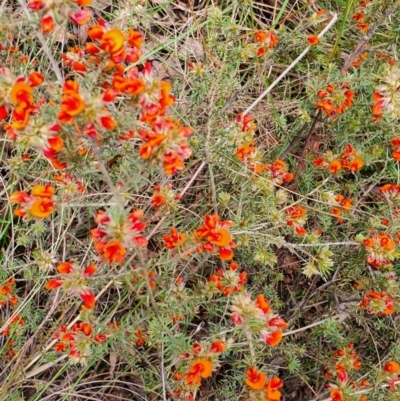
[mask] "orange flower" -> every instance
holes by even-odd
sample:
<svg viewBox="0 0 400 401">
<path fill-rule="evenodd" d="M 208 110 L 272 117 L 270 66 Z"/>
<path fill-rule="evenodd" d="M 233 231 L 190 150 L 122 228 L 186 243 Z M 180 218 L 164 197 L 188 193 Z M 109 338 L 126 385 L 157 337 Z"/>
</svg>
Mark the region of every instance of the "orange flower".
<svg viewBox="0 0 400 401">
<path fill-rule="evenodd" d="M 399 371 L 400 373 L 400 366 L 397 362 L 393 361 L 390 361 L 386 363 L 384 368 L 385 372 L 392 374 L 397 374 Z"/>
<path fill-rule="evenodd" d="M 62 95 L 61 107 L 61 111 L 65 113 L 70 116 L 75 116 L 82 112 L 85 107 L 85 103 L 84 101 L 79 94 L 75 91 L 69 90 L 65 90 L 63 96 Z"/>
<path fill-rule="evenodd" d="M 15 297 L 13 293 L 15 284 L 15 280 L 13 278 L 9 278 L 6 282 L 5 284 L 0 285 L 0 306 L 2 306 L 8 304 L 16 304 L 18 301 L 16 297 Z"/>
<path fill-rule="evenodd" d="M 168 235 L 164 235 L 163 238 L 167 248 L 172 249 L 176 247 L 185 243 L 186 239 L 186 235 L 182 233 L 179 233 L 176 228 L 171 228 L 170 230 L 171 234 L 170 236 Z"/>
<path fill-rule="evenodd" d="M 340 389 L 336 388 L 330 392 L 331 401 L 344 401 L 344 397 L 343 393 Z"/>
<path fill-rule="evenodd" d="M 307 211 L 306 209 L 300 206 L 295 205 L 295 206 L 290 207 L 285 210 L 286 214 L 290 215 L 288 220 L 287 223 L 288 226 L 292 226 L 295 230 L 296 233 L 301 236 L 304 236 L 307 232 L 304 227 Z"/>
<path fill-rule="evenodd" d="M 93 309 L 95 305 L 95 295 L 90 290 L 86 290 L 80 293 L 80 297 L 84 303 L 84 304 L 82 307 L 82 309 L 87 310 L 87 311 Z"/>
<path fill-rule="evenodd" d="M 47 199 L 36 199 L 32 205 L 30 210 L 30 214 L 35 217 L 42 218 L 48 217 L 54 210 L 54 202 Z"/>
<path fill-rule="evenodd" d="M 117 264 L 121 264 L 125 257 L 126 253 L 126 251 L 124 247 L 120 241 L 116 240 L 108 242 L 104 245 L 101 246 L 101 252 L 96 248 L 103 257 L 108 263 L 111 263 L 116 262 Z"/>
<path fill-rule="evenodd" d="M 369 24 L 367 23 L 358 23 L 357 26 L 358 29 L 364 32 L 367 32 L 369 28 Z"/>
<path fill-rule="evenodd" d="M 263 339 L 265 343 L 272 347 L 279 345 L 282 340 L 283 333 L 281 329 L 279 329 L 271 332 L 264 329 L 261 333 L 262 339 Z"/>
<path fill-rule="evenodd" d="M 34 185 L 31 191 L 31 195 L 34 196 L 42 198 L 51 198 L 54 194 L 55 190 L 53 186 L 49 184 L 45 184 L 47 185 Z"/>
<path fill-rule="evenodd" d="M 220 259 L 224 261 L 228 261 L 232 260 L 234 255 L 233 254 L 232 250 L 228 248 L 221 248 L 223 247 L 219 248 L 219 255 Z"/>
<path fill-rule="evenodd" d="M 101 48 L 106 51 L 110 53 L 114 53 L 122 49 L 124 42 L 124 36 L 120 29 L 116 28 L 114 28 L 103 34 L 101 38 Z"/>
<path fill-rule="evenodd" d="M 380 237 L 380 246 L 390 251 L 394 250 L 395 246 L 395 242 L 391 239 L 389 235 L 383 234 Z"/>
<path fill-rule="evenodd" d="M 273 377 L 268 382 L 266 389 L 266 400 L 269 401 L 279 401 L 281 397 L 281 392 L 278 390 L 283 387 L 283 383 L 281 379 L 277 377 Z"/>
<path fill-rule="evenodd" d="M 400 161 L 400 138 L 396 137 L 391 140 L 391 144 L 393 148 L 392 156 L 396 161 Z"/>
<path fill-rule="evenodd" d="M 342 213 L 342 211 L 340 209 L 336 208 L 332 208 L 331 210 L 331 214 L 336 217 L 338 223 L 343 223 L 343 218 L 340 217 Z"/>
<path fill-rule="evenodd" d="M 0 121 L 6 118 L 8 115 L 9 114 L 6 107 L 3 105 L 1 106 L 0 107 Z"/>
<path fill-rule="evenodd" d="M 364 20 L 364 13 L 360 12 L 356 12 L 353 16 L 352 19 L 357 22 L 363 22 Z"/>
<path fill-rule="evenodd" d="M 356 172 L 361 168 L 363 167 L 364 163 L 362 158 L 361 157 L 357 157 L 350 163 L 349 168 L 352 172 Z"/>
<path fill-rule="evenodd" d="M 23 130 L 27 125 L 29 121 L 30 111 L 29 113 L 29 108 L 23 108 L 25 107 L 16 106 L 12 112 L 12 115 L 13 119 L 11 125 L 12 129 L 17 130 Z"/>
<path fill-rule="evenodd" d="M 257 42 L 262 42 L 265 38 L 266 40 L 267 34 L 268 33 L 261 31 L 257 31 L 255 35 L 255 38 Z"/>
<path fill-rule="evenodd" d="M 317 35 L 311 35 L 307 37 L 307 43 L 311 46 L 317 45 L 319 43 L 319 39 Z"/>
<path fill-rule="evenodd" d="M 103 127 L 107 130 L 112 130 L 117 126 L 117 122 L 110 116 L 109 115 L 105 115 L 100 117 L 100 122 Z"/>
<path fill-rule="evenodd" d="M 263 311 L 264 314 L 267 314 L 271 312 L 269 301 L 265 299 L 263 294 L 259 294 L 256 298 L 256 306 Z"/>
<path fill-rule="evenodd" d="M 256 41 L 265 43 L 266 46 L 271 49 L 275 47 L 278 44 L 279 40 L 277 36 L 272 31 L 266 32 L 261 31 L 257 31 L 256 34 Z"/>
<path fill-rule="evenodd" d="M 218 340 L 214 342 L 213 342 L 210 348 L 210 352 L 217 353 L 221 353 L 225 351 L 227 347 L 226 346 L 225 342 L 221 341 L 222 340 Z"/>
<path fill-rule="evenodd" d="M 51 290 L 59 287 L 62 286 L 63 282 L 63 280 L 61 279 L 51 279 L 46 283 L 45 288 L 47 290 Z"/>
<path fill-rule="evenodd" d="M 12 87 L 10 93 L 10 99 L 13 104 L 14 105 L 23 108 L 30 106 L 33 101 L 32 95 L 33 91 L 32 87 L 27 84 L 23 82 L 22 82 L 17 81 Z"/>
<path fill-rule="evenodd" d="M 193 363 L 186 377 L 186 383 L 190 385 L 191 384 L 193 384 L 200 385 L 202 377 L 203 378 L 208 378 L 212 373 L 212 363 L 207 359 L 199 359 Z"/>
<path fill-rule="evenodd" d="M 41 28 L 42 32 L 46 34 L 51 32 L 54 30 L 55 24 L 54 19 L 52 15 L 48 15 L 41 19 Z"/>
<path fill-rule="evenodd" d="M 246 371 L 247 378 L 245 380 L 246 385 L 250 387 L 251 389 L 256 390 L 262 390 L 267 382 L 265 373 L 261 372 L 258 371 L 257 368 L 253 367 Z"/>
<path fill-rule="evenodd" d="M 96 40 L 101 39 L 104 34 L 104 29 L 102 26 L 98 25 L 93 25 L 88 28 L 88 35 L 92 40 Z"/>
<path fill-rule="evenodd" d="M 29 75 L 28 79 L 31 87 L 33 87 L 40 86 L 44 81 L 44 79 L 43 75 L 38 72 L 33 72 Z"/>
<path fill-rule="evenodd" d="M 90 10 L 86 9 L 81 9 L 77 11 L 69 14 L 69 17 L 71 21 L 78 25 L 84 25 L 88 23 L 90 19 L 91 15 L 91 14 Z"/>
<path fill-rule="evenodd" d="M 54 192 L 54 188 L 49 184 L 44 185 L 35 185 L 32 189 L 31 196 L 24 192 L 15 192 L 10 195 L 10 201 L 13 203 L 21 203 L 22 205 L 15 210 L 14 213 L 16 216 L 25 217 L 29 213 L 32 217 L 42 218 L 47 217 L 50 213 L 54 211 L 54 207 L 55 203 L 52 199 Z"/>
<path fill-rule="evenodd" d="M 340 205 L 344 210 L 349 211 L 351 210 L 353 200 L 350 198 L 344 198 L 344 196 L 340 194 L 334 199 L 340 204 Z"/>
<path fill-rule="evenodd" d="M 28 8 L 29 8 L 37 12 L 43 9 L 45 6 L 44 0 L 29 0 L 27 4 Z"/>
<path fill-rule="evenodd" d="M 140 210 L 136 210 L 130 213 L 123 213 L 119 216 L 106 214 L 104 211 L 99 211 L 95 220 L 99 227 L 91 230 L 91 234 L 94 241 L 96 251 L 107 261 L 121 264 L 126 254 L 126 249 L 132 245 L 140 247 L 147 245 L 147 239 L 139 234 L 146 228 L 146 223 L 140 221 L 144 212 Z"/>
<path fill-rule="evenodd" d="M 259 166 L 259 168 L 264 169 L 269 173 L 270 178 L 273 182 L 274 184 L 281 185 L 285 182 L 289 182 L 294 178 L 293 174 L 288 172 L 287 165 L 286 163 L 279 159 L 276 159 L 274 163 L 272 164 L 268 164 Z"/>
<path fill-rule="evenodd" d="M 233 257 L 233 253 L 231 249 L 236 247 L 236 244 L 232 241 L 230 232 L 227 229 L 234 223 L 230 221 L 221 221 L 217 215 L 206 215 L 204 218 L 205 225 L 198 228 L 194 235 L 198 241 L 206 241 L 196 249 L 199 252 L 205 251 L 214 253 L 215 247 L 218 247 L 219 255 L 222 260 L 231 260 Z"/>
</svg>

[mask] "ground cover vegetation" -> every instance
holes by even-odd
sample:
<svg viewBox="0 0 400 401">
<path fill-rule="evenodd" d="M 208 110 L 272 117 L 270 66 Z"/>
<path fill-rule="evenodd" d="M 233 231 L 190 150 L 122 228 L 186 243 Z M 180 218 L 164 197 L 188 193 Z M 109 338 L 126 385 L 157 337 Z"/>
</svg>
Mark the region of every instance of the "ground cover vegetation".
<svg viewBox="0 0 400 401">
<path fill-rule="evenodd" d="M 392 0 L 249 1 L 87 0 L 2 0 L 0 12 L 0 399 L 37 401 L 86 400 L 391 401 L 400 400 L 400 346 L 398 338 L 400 231 L 400 62 L 398 57 L 400 2 Z"/>
</svg>

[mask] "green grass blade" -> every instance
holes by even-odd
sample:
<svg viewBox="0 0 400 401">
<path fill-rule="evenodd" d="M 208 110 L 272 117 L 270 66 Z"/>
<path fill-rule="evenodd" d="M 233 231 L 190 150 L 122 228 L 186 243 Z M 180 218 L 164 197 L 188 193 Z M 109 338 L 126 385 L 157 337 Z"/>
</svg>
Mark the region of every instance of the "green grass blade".
<svg viewBox="0 0 400 401">
<path fill-rule="evenodd" d="M 280 20 L 282 16 L 285 11 L 287 6 L 288 6 L 289 0 L 285 0 L 282 5 L 278 14 L 276 18 L 273 22 L 273 25 L 276 25 Z"/>
<path fill-rule="evenodd" d="M 347 22 L 353 2 L 353 0 L 347 0 L 344 12 L 339 29 L 339 30 L 334 46 L 330 55 L 328 64 L 335 55 L 339 47 L 339 44 L 343 34 L 345 26 Z"/>
</svg>

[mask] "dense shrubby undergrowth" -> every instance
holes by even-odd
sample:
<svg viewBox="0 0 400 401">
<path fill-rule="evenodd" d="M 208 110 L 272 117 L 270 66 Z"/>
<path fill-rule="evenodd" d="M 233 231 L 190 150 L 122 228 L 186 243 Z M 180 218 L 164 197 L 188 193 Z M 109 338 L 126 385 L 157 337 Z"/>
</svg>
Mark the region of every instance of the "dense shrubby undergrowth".
<svg viewBox="0 0 400 401">
<path fill-rule="evenodd" d="M 0 399 L 15 400 L 297 400 L 355 401 L 400 399 L 400 347 L 396 336 L 399 304 L 400 212 L 400 65 L 398 53 L 400 2 L 379 0 L 283 1 L 162 1 L 129 0 L 116 3 L 87 0 L 4 0 L 0 6 L 0 122 L 1 126 L 0 203 Z"/>
</svg>

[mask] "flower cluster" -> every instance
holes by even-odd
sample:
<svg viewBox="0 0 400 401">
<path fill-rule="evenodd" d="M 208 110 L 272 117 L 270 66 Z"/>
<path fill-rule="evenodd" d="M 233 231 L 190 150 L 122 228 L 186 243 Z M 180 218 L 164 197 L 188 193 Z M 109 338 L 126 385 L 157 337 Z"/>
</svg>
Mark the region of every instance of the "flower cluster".
<svg viewBox="0 0 400 401">
<path fill-rule="evenodd" d="M 340 194 L 335 197 L 335 201 L 338 205 L 334 207 L 331 209 L 331 214 L 333 214 L 336 218 L 339 224 L 343 222 L 343 218 L 341 216 L 343 211 L 346 212 L 351 211 L 353 199 L 349 198 L 345 198 L 342 194 Z"/>
<path fill-rule="evenodd" d="M 129 75 L 124 78 L 122 64 L 124 62 L 128 64 L 135 63 L 139 60 L 142 52 L 141 49 L 143 38 L 140 32 L 130 29 L 125 35 L 118 27 L 111 28 L 104 20 L 99 19 L 97 24 L 88 28 L 88 37 L 92 40 L 85 43 L 85 49 L 74 48 L 72 53 L 68 53 L 63 57 L 66 64 L 71 66 L 75 71 L 83 73 L 86 72 L 86 65 L 91 65 L 102 66 L 106 72 L 115 68 L 117 71 L 113 78 L 112 85 L 114 90 L 121 94 L 136 95 L 144 89 L 144 82 L 138 79 L 136 69 L 135 72 L 136 77 Z M 83 55 L 87 56 L 85 64 L 81 62 Z"/>
<path fill-rule="evenodd" d="M 2 331 L 1 330 L 0 335 L 6 337 L 10 335 L 11 334 L 22 334 L 21 331 L 25 324 L 25 319 L 24 319 L 17 314 L 9 321 L 10 322 L 6 325 L 2 327 L 4 327 Z"/>
<path fill-rule="evenodd" d="M 367 291 L 365 295 L 360 304 L 360 308 L 367 311 L 368 314 L 374 314 L 378 316 L 390 315 L 390 314 L 394 313 L 395 309 L 394 303 L 392 298 L 387 292 L 383 291 L 379 292 L 375 291 Z"/>
<path fill-rule="evenodd" d="M 278 390 L 283 387 L 283 383 L 281 379 L 277 377 L 273 377 L 268 380 L 264 372 L 260 371 L 255 367 L 250 367 L 246 372 L 246 376 L 245 383 L 247 387 L 251 389 L 249 395 L 249 400 L 260 401 L 279 401 L 281 398 L 281 392 Z"/>
<path fill-rule="evenodd" d="M 35 88 L 41 85 L 44 81 L 43 75 L 38 72 L 31 72 L 27 78 L 23 77 L 16 78 L 7 68 L 2 67 L 0 70 L 0 121 L 6 119 L 11 113 L 11 123 L 4 126 L 8 139 L 14 140 L 24 148 L 32 147 L 43 154 L 53 165 L 57 165 L 57 156 L 63 147 L 65 143 L 59 135 L 60 125 L 53 123 L 46 123 L 40 118 L 35 116 L 41 107 L 34 103 L 33 93 Z"/>
<path fill-rule="evenodd" d="M 359 3 L 358 11 L 353 15 L 352 19 L 357 23 L 357 29 L 358 29 L 363 32 L 367 32 L 369 28 L 369 24 L 370 23 L 366 22 L 366 17 L 365 13 L 369 0 L 364 0 Z"/>
<path fill-rule="evenodd" d="M 258 162 L 259 156 L 258 149 L 255 145 L 254 140 L 247 143 L 238 147 L 235 154 L 241 162 L 249 166 L 253 171 L 258 173 L 263 169 L 263 165 Z"/>
<path fill-rule="evenodd" d="M 336 364 L 336 367 L 340 366 L 342 368 L 349 370 L 353 369 L 357 370 L 361 368 L 361 363 L 359 360 L 359 355 L 355 352 L 353 343 L 349 343 L 346 348 L 337 350 L 333 353 Z"/>
<path fill-rule="evenodd" d="M 75 262 L 71 261 L 72 262 L 64 262 L 58 265 L 56 269 L 61 276 L 60 278 L 55 278 L 48 281 L 45 289 L 50 290 L 61 287 L 66 292 L 70 294 L 77 294 L 85 304 L 81 307 L 85 310 L 90 310 L 94 308 L 95 304 L 95 294 L 87 287 L 87 279 L 97 272 L 97 267 L 93 264 L 89 264 L 86 268 L 82 269 L 76 267 Z"/>
<path fill-rule="evenodd" d="M 240 130 L 241 135 L 239 135 L 238 142 L 238 146 L 235 154 L 241 162 L 249 166 L 252 171 L 258 174 L 263 172 L 267 172 L 267 178 L 272 181 L 276 185 L 281 185 L 285 182 L 290 182 L 293 178 L 293 174 L 288 172 L 287 164 L 278 158 L 273 164 L 264 164 L 260 162 L 261 156 L 260 152 L 255 144 L 253 136 L 257 128 L 257 127 L 252 116 L 239 114 L 236 118 L 235 122 Z"/>
<path fill-rule="evenodd" d="M 260 336 L 262 342 L 272 347 L 276 346 L 281 342 L 283 334 L 283 329 L 287 328 L 287 323 L 281 318 L 273 312 L 270 306 L 269 301 L 265 299 L 263 294 L 257 295 L 256 300 L 252 300 L 250 294 L 246 293 L 239 293 L 232 300 L 231 312 L 232 310 L 231 318 L 232 322 L 237 325 L 246 325 L 251 332 Z"/>
<path fill-rule="evenodd" d="M 58 135 L 61 129 L 61 125 L 52 123 L 48 124 L 44 123 L 40 118 L 30 118 L 25 126 L 18 129 L 14 128 L 15 124 L 8 125 L 6 126 L 7 138 L 15 140 L 17 144 L 21 145 L 24 149 L 30 147 L 35 149 L 48 159 L 53 166 L 58 169 L 66 168 L 66 164 L 60 162 L 58 158 L 59 154 L 64 146 L 64 140 Z"/>
<path fill-rule="evenodd" d="M 355 173 L 359 171 L 363 167 L 364 163 L 363 159 L 360 154 L 352 145 L 348 144 L 345 147 L 344 151 L 338 156 L 333 155 L 330 151 L 321 156 L 317 157 L 313 162 L 314 166 L 324 169 L 329 169 L 332 174 L 337 174 L 341 170 L 349 171 Z"/>
<path fill-rule="evenodd" d="M 84 25 L 88 23 L 91 16 L 91 11 L 86 7 L 92 4 L 92 0 L 29 0 L 27 4 L 28 8 L 29 8 L 40 15 L 40 23 L 42 32 L 47 34 L 53 31 L 56 25 L 56 20 L 54 14 L 54 10 L 64 16 L 69 18 L 70 21 L 78 25 Z"/>
<path fill-rule="evenodd" d="M 400 138 L 398 137 L 396 137 L 391 140 L 391 145 L 393 150 L 392 155 L 392 156 L 396 161 L 400 161 Z"/>
<path fill-rule="evenodd" d="M 79 363 L 82 365 L 86 365 L 88 358 L 93 354 L 92 347 L 93 344 L 100 344 L 108 338 L 105 334 L 100 333 L 94 334 L 93 327 L 90 323 L 84 322 L 80 322 L 74 324 L 70 330 L 65 326 L 61 326 L 59 333 L 54 334 L 53 338 L 59 340 L 54 347 L 57 352 L 67 352 L 73 363 Z"/>
<path fill-rule="evenodd" d="M 232 239 L 229 229 L 233 224 L 233 222 L 227 220 L 221 221 L 218 215 L 206 215 L 204 218 L 204 225 L 198 228 L 194 235 L 195 235 L 196 240 L 203 243 L 196 248 L 196 252 L 201 252 L 206 251 L 211 253 L 218 249 L 220 260 L 231 260 L 233 257 L 233 253 L 232 248 L 236 247 L 235 243 Z"/>
<path fill-rule="evenodd" d="M 369 53 L 366 51 L 359 54 L 359 55 L 351 64 L 353 68 L 359 68 L 364 61 L 368 58 Z"/>
<path fill-rule="evenodd" d="M 346 109 L 350 108 L 352 104 L 354 96 L 354 92 L 350 89 L 349 89 L 347 84 L 343 83 L 338 87 L 334 87 L 336 86 L 330 84 L 324 89 L 319 90 L 318 94 L 319 100 L 317 104 L 317 108 L 322 110 L 328 117 L 335 118 L 339 115 L 344 113 Z"/>
<path fill-rule="evenodd" d="M 160 119 L 154 121 L 150 130 L 139 130 L 139 136 L 143 143 L 139 150 L 140 156 L 144 159 L 150 159 L 154 162 L 161 161 L 163 164 L 165 174 L 172 175 L 184 169 L 184 160 L 191 156 L 192 150 L 186 141 L 193 131 L 190 127 L 182 127 L 178 121 L 170 118 Z"/>
<path fill-rule="evenodd" d="M 172 184 L 168 184 L 164 186 L 156 185 L 154 188 L 154 194 L 151 199 L 151 206 L 156 210 L 162 209 L 168 211 L 176 207 L 176 203 L 180 200 L 181 196 L 179 194 L 175 194 L 173 190 L 172 190 Z"/>
<path fill-rule="evenodd" d="M 390 66 L 385 77 L 381 79 L 381 84 L 376 87 L 373 96 L 373 100 L 374 104 L 372 110 L 373 120 L 377 122 L 382 118 L 384 114 L 391 116 L 393 118 L 400 118 L 400 99 L 399 95 L 400 79 L 400 69 L 395 66 Z"/>
<path fill-rule="evenodd" d="M 361 366 L 358 355 L 354 350 L 353 344 L 350 343 L 346 348 L 334 351 L 334 358 L 335 362 L 334 367 L 334 374 L 330 368 L 325 369 L 325 377 L 331 380 L 335 380 L 335 383 L 329 383 L 325 386 L 330 390 L 331 401 L 347 401 L 349 400 L 368 401 L 364 395 L 354 399 L 355 391 L 361 388 L 366 388 L 371 386 L 367 380 L 361 380 L 359 384 L 354 381 L 349 380 L 349 373 L 354 370 L 359 370 Z"/>
<path fill-rule="evenodd" d="M 174 379 L 176 380 L 176 390 L 174 391 L 174 395 L 187 399 L 193 399 L 191 393 L 197 389 L 201 384 L 202 379 L 205 379 L 211 376 L 214 368 L 218 367 L 218 358 L 220 354 L 226 351 L 229 346 L 229 341 L 221 340 L 217 340 L 209 344 L 203 344 L 198 342 L 194 343 L 189 353 L 181 354 L 179 358 L 183 363 L 182 365 L 174 375 Z"/>
<path fill-rule="evenodd" d="M 106 105 L 110 104 L 114 101 L 116 96 L 113 90 L 108 89 L 98 96 L 93 96 L 86 92 L 80 91 L 80 85 L 75 81 L 69 80 L 64 83 L 63 88 L 63 93 L 61 99 L 61 107 L 57 117 L 62 124 L 71 124 L 75 122 L 79 126 L 78 133 L 82 133 L 92 138 L 100 138 L 99 129 L 112 130 L 118 125 L 110 114 L 106 110 Z"/>
<path fill-rule="evenodd" d="M 241 132 L 244 133 L 248 132 L 253 133 L 257 130 L 257 126 L 254 122 L 254 118 L 248 114 L 238 114 L 235 119 L 235 124 L 239 127 Z"/>
<path fill-rule="evenodd" d="M 304 207 L 296 205 L 295 205 L 285 209 L 285 213 L 286 213 L 288 217 L 287 221 L 287 225 L 293 227 L 295 231 L 298 235 L 303 236 L 307 234 L 307 230 L 303 227 L 306 222 L 307 215 L 307 211 Z"/>
<path fill-rule="evenodd" d="M 44 79 L 43 75 L 38 72 L 33 72 L 26 78 L 22 76 L 17 78 L 12 73 L 7 67 L 0 67 L 0 121 L 5 119 L 11 113 L 12 117 L 12 121 L 11 125 L 13 129 L 18 130 L 23 129 L 28 123 L 30 115 L 36 113 L 38 108 L 34 103 L 33 94 L 34 88 L 41 85 L 43 83 Z"/>
<path fill-rule="evenodd" d="M 91 41 L 86 42 L 84 49 L 76 47 L 63 56 L 64 63 L 81 75 L 94 68 L 102 72 L 100 86 L 104 90 L 99 94 L 92 95 L 81 90 L 78 82 L 70 80 L 64 83 L 60 110 L 58 117 L 61 124 L 76 124 L 78 133 L 100 140 L 102 130 L 109 132 L 114 130 L 117 126 L 117 121 L 113 116 L 112 107 L 115 102 L 126 101 L 138 108 L 138 119 L 149 125 L 139 130 L 138 135 L 143 144 L 139 148 L 139 155 L 144 159 L 162 163 L 166 174 L 171 175 L 181 171 L 184 167 L 184 161 L 191 156 L 192 150 L 186 141 L 192 133 L 192 128 L 181 126 L 177 120 L 165 116 L 166 110 L 176 101 L 171 92 L 171 84 L 154 76 L 153 70 L 150 62 L 146 62 L 142 70 L 136 66 L 132 68 L 125 68 L 124 63 L 129 65 L 138 61 L 141 55 L 142 35 L 132 29 L 125 34 L 118 28 L 110 28 L 105 21 L 99 20 L 97 25 L 90 26 L 88 30 L 88 36 Z M 134 136 L 135 132 L 131 130 L 126 134 L 117 136 L 121 140 L 128 140 Z M 108 77 L 112 71 L 112 78 Z"/>
<path fill-rule="evenodd" d="M 264 165 L 260 161 L 261 155 L 256 146 L 254 140 L 254 135 L 257 129 L 257 127 L 252 116 L 248 115 L 238 114 L 235 120 L 235 125 L 233 131 L 233 141 L 237 148 L 235 154 L 240 161 L 248 166 L 253 172 L 257 173 L 264 170 Z"/>
<path fill-rule="evenodd" d="M 30 217 L 39 218 L 46 218 L 55 210 L 55 199 L 54 194 L 55 190 L 53 186 L 49 184 L 43 185 L 34 185 L 30 194 L 18 191 L 11 194 L 10 197 L 10 202 L 19 204 L 19 206 L 15 209 L 14 214 L 26 219 Z"/>
<path fill-rule="evenodd" d="M 293 178 L 293 174 L 288 172 L 287 165 L 286 163 L 279 159 L 277 159 L 274 163 L 270 164 L 266 164 L 265 163 L 264 168 L 267 173 L 267 175 L 275 185 L 281 185 L 285 182 L 290 182 Z"/>
<path fill-rule="evenodd" d="M 146 228 L 146 223 L 142 222 L 143 210 L 135 210 L 127 215 L 118 213 L 110 214 L 100 210 L 98 212 L 95 220 L 99 228 L 92 229 L 91 234 L 94 241 L 96 250 L 106 262 L 121 264 L 126 256 L 127 248 L 133 245 L 139 247 L 147 246 L 147 239 L 139 234 Z"/>
<path fill-rule="evenodd" d="M 257 49 L 257 55 L 260 56 L 264 55 L 266 53 L 267 49 L 273 49 L 278 44 L 279 40 L 278 38 L 273 31 L 263 32 L 265 31 L 257 31 L 255 35 L 255 39 L 258 44 L 260 44 L 258 48 Z"/>
<path fill-rule="evenodd" d="M 394 259 L 395 246 L 395 242 L 391 236 L 387 233 L 372 233 L 371 237 L 364 239 L 363 244 L 368 254 L 366 261 L 374 268 L 378 269 L 385 265 L 389 265 L 390 261 Z"/>
<path fill-rule="evenodd" d="M 379 188 L 380 193 L 383 195 L 386 200 L 392 203 L 397 204 L 400 202 L 400 185 L 396 184 L 385 184 Z"/>
<path fill-rule="evenodd" d="M 72 174 L 63 172 L 63 173 L 54 175 L 54 180 L 62 187 L 63 191 L 63 200 L 66 201 L 71 197 L 81 193 L 85 191 L 85 186 L 81 180 L 75 178 Z"/>
<path fill-rule="evenodd" d="M 0 307 L 4 305 L 12 305 L 17 304 L 18 300 L 14 293 L 16 283 L 14 278 L 9 278 L 5 283 L 0 285 Z"/>
<path fill-rule="evenodd" d="M 171 228 L 170 231 L 170 235 L 165 235 L 164 234 L 163 239 L 167 248 L 169 249 L 173 249 L 184 244 L 186 241 L 186 235 L 183 233 L 179 233 L 177 229 L 175 228 Z"/>
<path fill-rule="evenodd" d="M 140 330 L 137 330 L 133 333 L 136 339 L 135 343 L 137 347 L 144 345 L 146 341 L 146 337 L 145 333 L 143 329 L 138 329 Z"/>
<path fill-rule="evenodd" d="M 221 293 L 226 296 L 230 296 L 231 294 L 239 292 L 243 290 L 243 286 L 247 283 L 247 275 L 245 271 L 240 272 L 240 274 L 238 270 L 239 266 L 236 262 L 231 262 L 227 269 L 223 269 L 221 268 L 217 269 L 216 274 L 212 274 L 209 278 L 207 283 L 209 292 L 212 292 L 214 288 L 217 292 Z"/>
<path fill-rule="evenodd" d="M 385 52 L 379 51 L 376 53 L 376 57 L 378 60 L 382 60 L 385 61 L 388 65 L 393 66 L 396 64 L 396 60 L 392 57 L 391 57 Z"/>
</svg>

